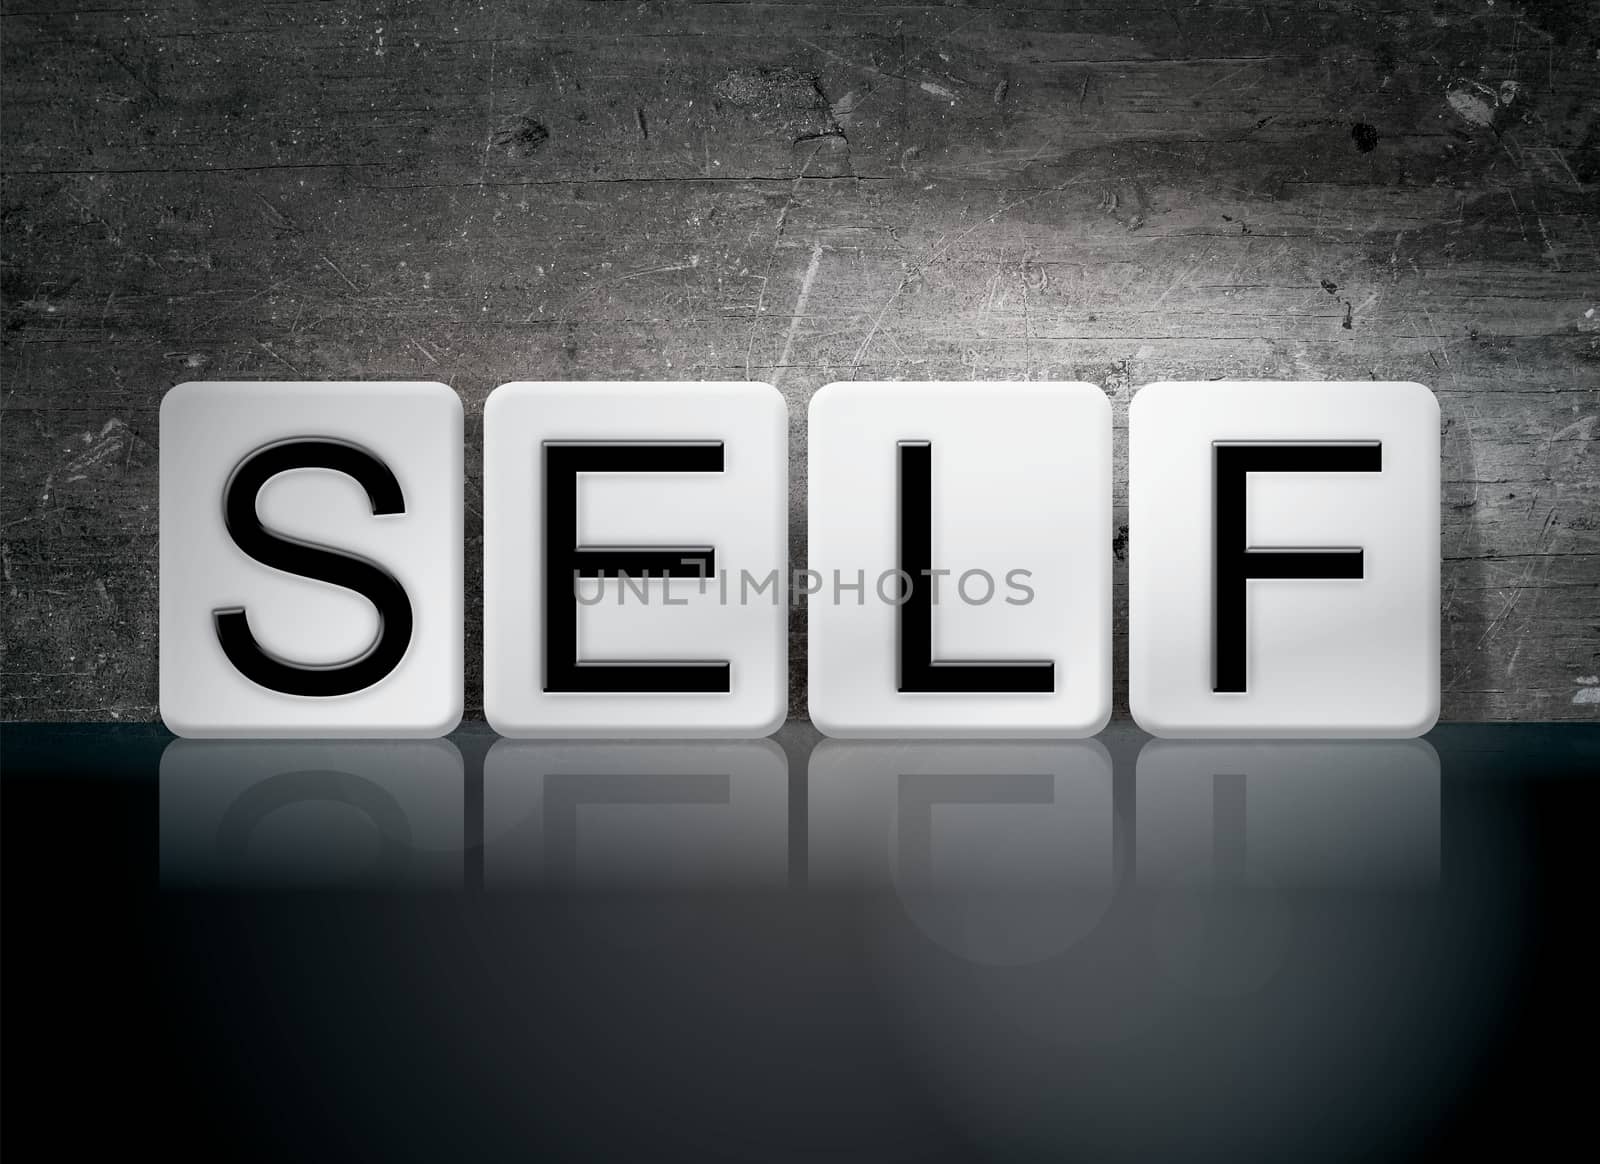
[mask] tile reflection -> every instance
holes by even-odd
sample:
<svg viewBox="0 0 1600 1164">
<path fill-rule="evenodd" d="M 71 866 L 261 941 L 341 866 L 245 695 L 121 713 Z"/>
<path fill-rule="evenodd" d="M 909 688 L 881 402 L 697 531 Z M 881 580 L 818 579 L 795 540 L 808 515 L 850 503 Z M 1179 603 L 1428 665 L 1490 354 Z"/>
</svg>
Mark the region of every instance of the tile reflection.
<svg viewBox="0 0 1600 1164">
<path fill-rule="evenodd" d="M 463 880 L 464 781 L 461 754 L 449 741 L 297 741 L 175 740 L 162 753 L 159 780 L 159 866 L 162 885 L 173 887 L 459 888 Z"/>
<path fill-rule="evenodd" d="M 1442 870 L 1439 757 L 1426 741 L 1149 741 L 1114 779 L 1112 760 L 1100 741 L 819 742 L 800 777 L 773 741 L 659 742 L 497 741 L 484 761 L 482 785 L 465 780 L 461 755 L 449 741 L 178 741 L 163 752 L 160 777 L 160 872 L 166 885 L 455 887 L 477 883 L 480 824 L 483 885 L 490 888 L 674 890 L 781 888 L 894 894 L 927 936 L 968 958 L 999 962 L 1049 957 L 1092 931 L 1118 891 L 1400 890 L 1435 887 Z"/>
<path fill-rule="evenodd" d="M 1146 742 L 1137 760 L 1135 883 L 1144 904 L 1148 943 L 1166 974 L 1187 991 L 1201 996 L 1241 998 L 1259 992 L 1282 972 L 1304 918 L 1319 916 L 1311 902 L 1328 891 L 1413 892 L 1435 886 L 1440 868 L 1440 775 L 1437 754 L 1425 741 L 1155 741 Z"/>
<path fill-rule="evenodd" d="M 489 752 L 484 769 L 484 887 L 523 888 L 662 890 L 775 887 L 787 883 L 789 864 L 788 764 L 782 750 L 769 740 L 697 743 L 569 742 L 499 740 Z"/>
<path fill-rule="evenodd" d="M 1020 965 L 1053 957 L 1095 929 L 1111 903 L 1116 883 L 1116 828 L 1111 761 L 1105 748 L 1094 740 L 1057 743 L 1019 742 L 907 743 L 827 741 L 812 752 L 809 777 L 808 882 L 813 889 L 893 888 L 912 921 L 932 940 L 969 961 Z"/>
<path fill-rule="evenodd" d="M 1136 880 L 1139 887 L 1164 888 L 1209 884 L 1294 889 L 1384 889 L 1433 887 L 1440 873 L 1440 770 L 1437 752 L 1424 740 L 1231 742 L 1153 740 L 1144 745 L 1137 760 L 1137 813 Z"/>
</svg>

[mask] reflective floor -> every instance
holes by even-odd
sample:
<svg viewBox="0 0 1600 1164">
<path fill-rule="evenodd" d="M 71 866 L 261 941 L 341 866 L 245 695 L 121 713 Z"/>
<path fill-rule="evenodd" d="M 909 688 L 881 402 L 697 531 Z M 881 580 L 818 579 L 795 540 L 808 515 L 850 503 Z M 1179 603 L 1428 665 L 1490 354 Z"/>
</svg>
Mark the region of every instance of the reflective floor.
<svg viewBox="0 0 1600 1164">
<path fill-rule="evenodd" d="M 843 743 L 793 724 L 772 741 L 695 744 L 527 743 L 471 731 L 428 743 L 175 741 L 157 728 L 5 726 L 3 748 L 5 1146 L 46 1145 L 54 1158 L 146 1148 L 221 1158 L 852 1160 L 1387 1159 L 1554 1146 L 1585 1128 L 1594 1004 L 1589 982 L 1600 727 L 1444 726 L 1421 742 L 1163 743 L 1124 727 L 1079 743 Z"/>
</svg>

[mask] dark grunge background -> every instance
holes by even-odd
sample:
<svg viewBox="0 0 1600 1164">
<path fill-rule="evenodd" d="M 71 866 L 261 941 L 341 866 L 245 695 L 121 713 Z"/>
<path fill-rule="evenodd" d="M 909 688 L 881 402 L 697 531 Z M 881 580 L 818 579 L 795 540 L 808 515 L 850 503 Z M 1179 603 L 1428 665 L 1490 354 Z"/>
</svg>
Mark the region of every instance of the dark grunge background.
<svg viewBox="0 0 1600 1164">
<path fill-rule="evenodd" d="M 783 389 L 794 417 L 792 530 L 796 564 L 804 563 L 804 401 L 830 379 L 1081 377 L 1103 385 L 1122 425 L 1132 390 L 1160 377 L 1415 378 L 1438 392 L 1444 411 L 1444 719 L 1593 719 L 1600 710 L 1600 453 L 1600 9 L 1592 0 L 1035 4 L 290 2 L 4 0 L 2 434 L 4 718 L 152 720 L 156 701 L 156 407 L 165 388 L 191 378 L 422 378 L 448 381 L 468 404 L 468 716 L 480 709 L 481 402 L 497 383 L 516 378 L 766 378 Z M 804 709 L 804 616 L 794 621 L 792 703 Z M 1126 484 L 1119 479 L 1116 552 L 1127 551 Z"/>
</svg>

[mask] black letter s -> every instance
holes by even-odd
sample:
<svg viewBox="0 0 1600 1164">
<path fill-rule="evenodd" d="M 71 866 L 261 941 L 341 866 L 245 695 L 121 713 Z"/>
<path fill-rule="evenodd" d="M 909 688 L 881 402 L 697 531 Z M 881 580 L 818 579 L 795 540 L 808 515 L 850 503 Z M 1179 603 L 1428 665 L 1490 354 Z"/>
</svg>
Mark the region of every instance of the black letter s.
<svg viewBox="0 0 1600 1164">
<path fill-rule="evenodd" d="M 233 471 L 224 492 L 224 521 L 235 544 L 255 561 L 287 573 L 332 584 L 358 593 L 376 607 L 380 627 L 373 643 L 357 657 L 337 664 L 307 665 L 278 658 L 263 650 L 252 635 L 243 606 L 212 611 L 217 635 L 226 657 L 244 676 L 261 686 L 293 696 L 330 697 L 350 694 L 377 684 L 397 666 L 409 646 L 413 627 L 412 605 L 398 580 L 380 566 L 356 556 L 272 533 L 263 526 L 255 508 L 259 492 L 273 476 L 296 469 L 319 468 L 340 472 L 356 480 L 365 490 L 375 516 L 404 513 L 404 500 L 397 478 L 380 459 L 352 444 L 327 439 L 297 438 L 265 446 L 248 457 Z"/>
</svg>

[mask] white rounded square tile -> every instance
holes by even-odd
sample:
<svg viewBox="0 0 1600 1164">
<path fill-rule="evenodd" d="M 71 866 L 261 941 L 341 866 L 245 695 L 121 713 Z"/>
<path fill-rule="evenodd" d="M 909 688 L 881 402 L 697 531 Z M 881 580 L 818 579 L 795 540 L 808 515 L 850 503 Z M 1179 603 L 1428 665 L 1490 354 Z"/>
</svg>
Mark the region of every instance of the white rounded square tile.
<svg viewBox="0 0 1600 1164">
<path fill-rule="evenodd" d="M 1439 699 L 1439 410 L 1433 394 L 1421 384 L 1385 382 L 1218 382 L 1152 384 L 1137 392 L 1130 409 L 1129 673 L 1131 710 L 1141 726 L 1159 736 L 1419 736 L 1436 722 Z"/>
<path fill-rule="evenodd" d="M 485 711 L 495 730 L 508 737 L 762 737 L 780 727 L 787 708 L 787 409 L 776 389 L 760 383 L 529 382 L 501 385 L 485 407 Z"/>
<path fill-rule="evenodd" d="M 808 599 L 809 708 L 814 724 L 828 735 L 844 737 L 1068 737 L 1093 735 L 1108 722 L 1111 704 L 1111 412 L 1103 391 L 1085 383 L 879 383 L 832 383 L 812 398 L 809 425 L 809 568 L 820 576 L 820 590 Z"/>
<path fill-rule="evenodd" d="M 195 737 L 425 737 L 446 734 L 462 713 L 462 410 L 448 385 L 420 382 L 216 382 L 179 384 L 163 398 L 160 423 L 160 706 L 163 721 L 179 735 Z"/>
</svg>

